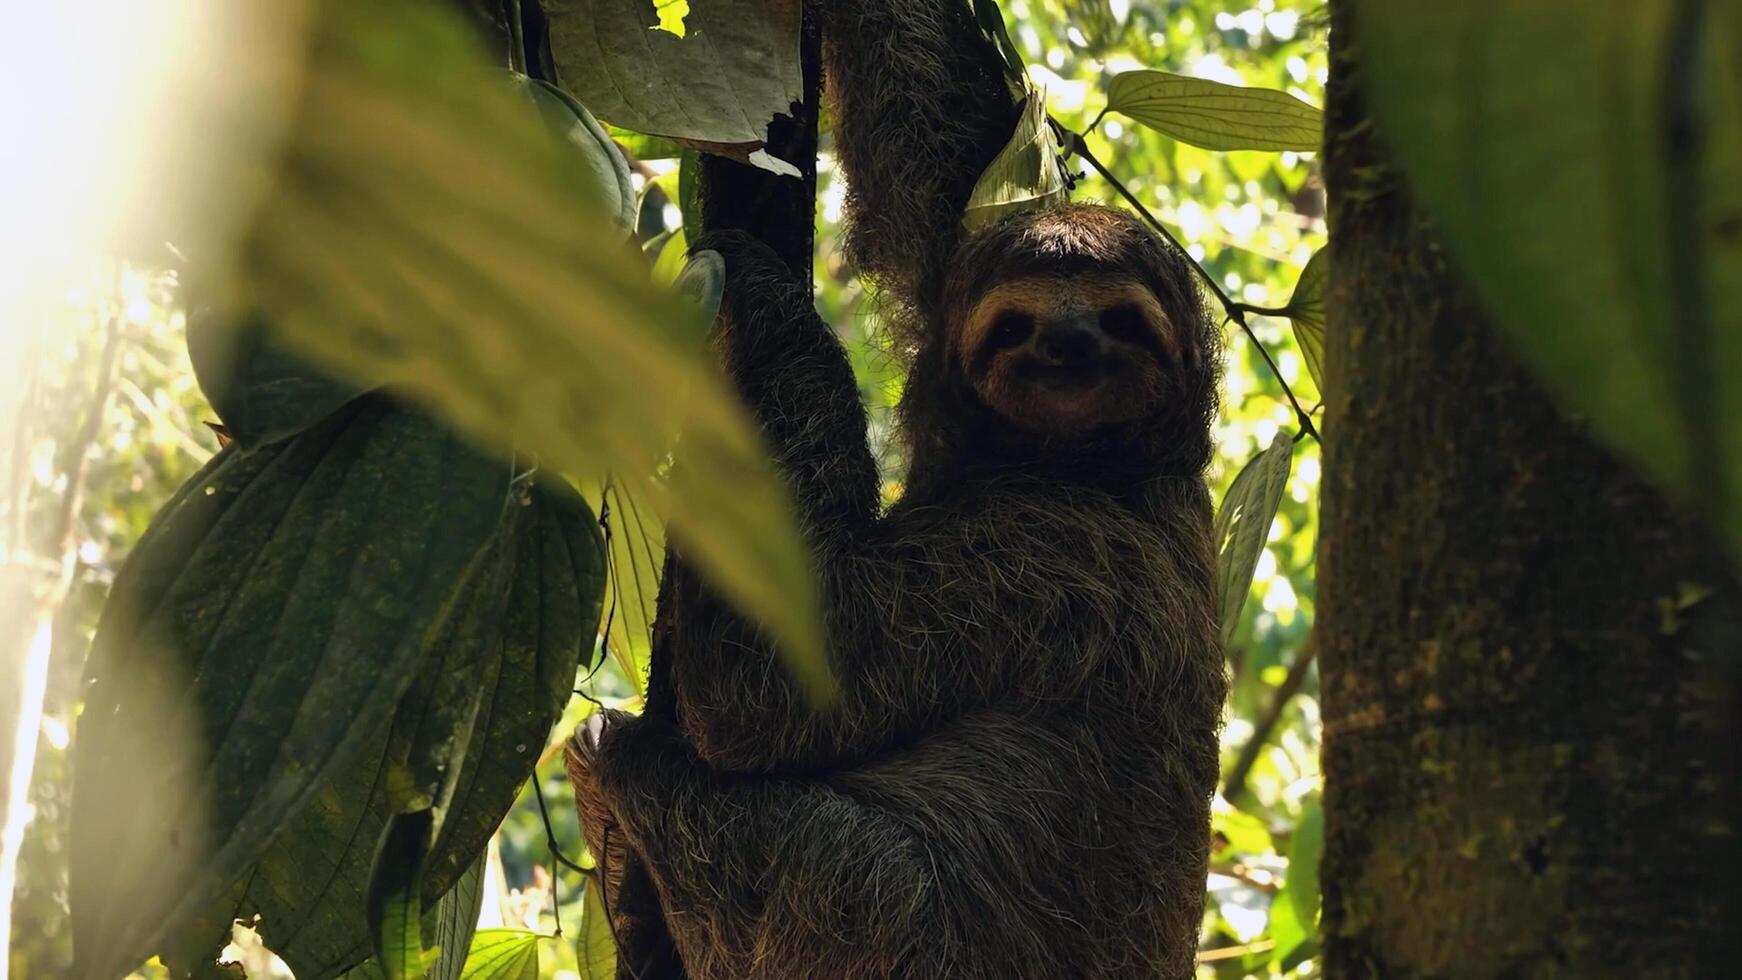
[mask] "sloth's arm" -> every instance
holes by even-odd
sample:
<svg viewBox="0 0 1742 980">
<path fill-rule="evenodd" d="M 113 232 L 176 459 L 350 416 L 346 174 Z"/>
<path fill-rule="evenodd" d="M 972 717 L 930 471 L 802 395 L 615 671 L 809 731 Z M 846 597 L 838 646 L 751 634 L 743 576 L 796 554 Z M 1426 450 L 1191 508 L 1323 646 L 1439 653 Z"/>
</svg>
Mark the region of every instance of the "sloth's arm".
<svg viewBox="0 0 1742 980">
<path fill-rule="evenodd" d="M 820 0 L 835 152 L 848 177 L 848 252 L 857 265 L 882 287 L 925 308 L 930 305 L 961 231 L 961 215 L 980 174 L 1010 138 L 1017 119 L 1017 106 L 1005 82 L 1000 54 L 980 33 L 967 0 Z"/>
</svg>

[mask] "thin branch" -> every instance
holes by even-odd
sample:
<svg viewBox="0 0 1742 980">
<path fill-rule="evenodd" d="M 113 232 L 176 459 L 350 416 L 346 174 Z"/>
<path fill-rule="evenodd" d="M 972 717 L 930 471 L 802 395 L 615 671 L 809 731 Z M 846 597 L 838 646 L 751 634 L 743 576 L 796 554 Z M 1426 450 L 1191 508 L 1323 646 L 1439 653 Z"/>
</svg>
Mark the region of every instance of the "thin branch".
<svg viewBox="0 0 1742 980">
<path fill-rule="evenodd" d="M 1246 783 L 1250 773 L 1260 754 L 1269 742 L 1287 707 L 1300 691 L 1317 653 L 1316 633 L 1310 635 L 1297 653 L 1294 661 L 1264 714 L 1255 724 L 1252 735 L 1245 744 L 1223 781 L 1223 798 L 1236 805 L 1247 793 Z"/>
<path fill-rule="evenodd" d="M 1309 414 L 1300 403 L 1266 348 L 1255 335 L 1245 317 L 1247 307 L 1232 300 L 1203 266 L 1190 258 L 1182 243 L 1092 153 L 1081 135 L 1069 130 L 1063 130 L 1067 135 L 1067 144 L 1071 151 L 1081 157 L 1105 180 L 1163 237 L 1186 255 L 1201 279 L 1221 304 L 1229 319 L 1237 323 L 1260 353 L 1268 368 L 1283 390 L 1288 401 L 1295 411 L 1302 433 L 1319 442 L 1319 435 Z"/>
<path fill-rule="evenodd" d="M 1279 892 L 1282 884 L 1274 875 L 1261 869 L 1254 869 L 1238 863 L 1212 864 L 1209 869 L 1211 874 L 1217 874 L 1232 878 L 1253 889 L 1272 894 Z"/>
<path fill-rule="evenodd" d="M 1270 939 L 1261 939 L 1250 943 L 1207 950 L 1199 952 L 1196 958 L 1198 963 L 1205 963 L 1238 958 L 1248 954 L 1266 952 L 1275 947 L 1275 941 Z"/>
</svg>

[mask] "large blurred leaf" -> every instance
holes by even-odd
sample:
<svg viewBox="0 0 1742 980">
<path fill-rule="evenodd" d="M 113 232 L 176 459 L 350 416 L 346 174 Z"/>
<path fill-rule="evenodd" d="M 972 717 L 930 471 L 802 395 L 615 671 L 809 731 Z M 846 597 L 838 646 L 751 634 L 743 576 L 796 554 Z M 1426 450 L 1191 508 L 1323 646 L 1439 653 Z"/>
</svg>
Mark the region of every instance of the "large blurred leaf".
<svg viewBox="0 0 1742 980">
<path fill-rule="evenodd" d="M 821 632 L 811 572 L 789 501 L 748 418 L 702 355 L 701 330 L 685 305 L 651 283 L 645 269 L 610 231 L 586 168 L 576 168 L 573 145 L 557 141 L 474 46 L 464 25 L 444 5 L 405 0 L 356 3 L 318 2 L 284 152 L 253 218 L 235 285 L 289 343 L 362 387 L 397 385 L 485 444 L 533 452 L 550 468 L 578 475 L 612 472 L 652 511 L 679 520 L 690 552 L 727 594 L 781 638 L 780 650 L 813 666 L 820 664 Z M 681 425 L 688 449 L 685 479 L 658 485 L 652 475 Z M 242 94 L 217 104 L 208 128 L 219 133 L 255 109 L 243 97 L 255 88 L 225 79 Z"/>
<path fill-rule="evenodd" d="M 439 804 L 439 833 L 421 872 L 421 907 L 446 907 L 456 878 L 463 880 L 532 771 L 536 758 L 571 691 L 578 662 L 590 658 L 597 636 L 605 560 L 597 524 L 579 496 L 556 480 L 522 481 L 528 491 L 521 506 L 511 506 L 486 574 L 477 574 L 449 628 L 436 637 L 426 663 L 394 714 L 391 726 L 363 741 L 253 865 L 232 870 L 243 890 L 206 908 L 181 932 L 179 956 L 164 958 L 172 965 L 208 961 L 224 941 L 231 919 L 260 917 L 258 932 L 302 980 L 323 980 L 356 963 L 370 952 L 363 900 L 377 843 L 395 813 Z M 464 943 L 440 947 L 463 960 Z M 441 936 L 433 921 L 426 935 Z"/>
<path fill-rule="evenodd" d="M 1234 85 L 1150 69 L 1118 73 L 1108 84 L 1108 110 L 1120 112 L 1149 127 L 1178 140 L 1211 150 L 1279 150 L 1316 151 L 1320 147 L 1323 123 L 1320 110 L 1285 92 Z"/>
<path fill-rule="evenodd" d="M 1010 141 L 980 176 L 965 208 L 963 223 L 970 230 L 986 226 L 1011 213 L 1062 203 L 1069 197 L 1056 139 L 1048 121 L 1044 101 L 1040 93 L 1030 91 Z"/>
<path fill-rule="evenodd" d="M 1697 497 L 1742 547 L 1742 230 L 1742 70 L 1723 30 L 1697 15 L 1737 18 L 1730 4 L 1681 4 L 1666 0 L 1466 0 L 1360 0 L 1355 5 L 1363 74 L 1377 128 L 1396 153 L 1411 188 L 1432 213 L 1460 269 L 1469 276 L 1520 351 L 1570 407 L 1589 416 L 1598 431 L 1661 481 Z"/>
<path fill-rule="evenodd" d="M 764 143 L 769 122 L 802 98 L 799 40 L 799 3 L 795 0 L 704 0 L 689 5 L 683 36 L 659 28 L 660 17 L 652 0 L 543 0 L 553 54 L 564 85 L 602 118 L 641 133 L 682 139 L 746 158 Z"/>
<path fill-rule="evenodd" d="M 227 447 L 161 511 L 117 580 L 90 656 L 85 711 L 76 750 L 71 892 L 80 975 L 114 975 L 144 959 L 200 909 L 211 907 L 352 750 L 381 730 L 437 636 L 448 628 L 463 585 L 489 553 L 488 543 L 510 500 L 510 466 L 476 453 L 421 417 L 373 397 L 288 441 L 253 451 Z"/>
<path fill-rule="evenodd" d="M 1330 264 L 1328 246 L 1315 252 L 1301 272 L 1294 291 L 1282 312 L 1291 320 L 1296 340 L 1302 351 L 1309 373 L 1320 393 L 1324 393 L 1324 364 L 1325 297 Z"/>
<path fill-rule="evenodd" d="M 1231 484 L 1216 516 L 1215 537 L 1218 548 L 1218 603 L 1223 644 L 1230 641 L 1237 627 L 1259 558 L 1264 548 L 1288 478 L 1293 446 L 1286 435 L 1278 434 L 1268 448 L 1252 459 Z"/>
</svg>

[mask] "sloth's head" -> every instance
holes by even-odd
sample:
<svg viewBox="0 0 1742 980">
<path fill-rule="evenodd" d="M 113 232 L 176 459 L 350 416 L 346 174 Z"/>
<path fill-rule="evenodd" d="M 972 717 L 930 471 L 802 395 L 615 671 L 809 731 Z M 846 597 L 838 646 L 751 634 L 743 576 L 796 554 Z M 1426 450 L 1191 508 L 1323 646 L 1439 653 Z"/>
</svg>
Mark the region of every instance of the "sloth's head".
<svg viewBox="0 0 1742 980">
<path fill-rule="evenodd" d="M 1181 415 L 1203 426 L 1214 400 L 1216 334 L 1210 326 L 1188 260 L 1134 218 L 1116 209 L 1087 205 L 1074 205 L 1018 215 L 969 238 L 957 253 L 944 290 L 943 322 L 945 370 L 967 385 L 985 408 L 1030 434 L 1051 441 L 1088 436 L 1126 424 Z"/>
</svg>

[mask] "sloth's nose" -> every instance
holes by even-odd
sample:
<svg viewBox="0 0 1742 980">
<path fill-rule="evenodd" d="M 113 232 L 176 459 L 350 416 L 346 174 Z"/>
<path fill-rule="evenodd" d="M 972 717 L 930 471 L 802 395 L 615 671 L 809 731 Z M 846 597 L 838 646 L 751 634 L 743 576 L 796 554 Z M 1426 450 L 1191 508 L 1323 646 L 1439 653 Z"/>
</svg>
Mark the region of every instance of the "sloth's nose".
<svg viewBox="0 0 1742 980">
<path fill-rule="evenodd" d="M 1049 367 L 1080 367 L 1098 360 L 1104 353 L 1105 339 L 1098 325 L 1092 317 L 1067 317 L 1041 322 L 1032 347 L 1037 360 Z"/>
</svg>

